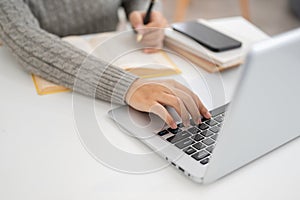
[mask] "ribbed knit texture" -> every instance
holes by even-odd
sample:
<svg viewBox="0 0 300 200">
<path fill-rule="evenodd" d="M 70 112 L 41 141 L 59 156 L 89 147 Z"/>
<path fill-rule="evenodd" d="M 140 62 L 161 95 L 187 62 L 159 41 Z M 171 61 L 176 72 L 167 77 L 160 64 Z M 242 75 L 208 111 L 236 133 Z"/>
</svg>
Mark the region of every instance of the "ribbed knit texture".
<svg viewBox="0 0 300 200">
<path fill-rule="evenodd" d="M 59 36 L 64 36 L 78 34 L 84 34 L 109 31 L 115 30 L 118 22 L 117 11 L 120 6 L 124 7 L 127 14 L 134 10 L 145 10 L 147 0 L 39 0 L 0 0 L 0 37 L 6 46 L 10 49 L 20 62 L 29 72 L 40 76 L 52 82 L 72 89 L 85 95 L 94 96 L 98 99 L 120 104 L 124 104 L 127 91 L 137 77 L 114 66 L 108 66 L 105 62 L 93 57 L 61 40 Z M 75 81 L 79 88 L 73 88 Z"/>
</svg>

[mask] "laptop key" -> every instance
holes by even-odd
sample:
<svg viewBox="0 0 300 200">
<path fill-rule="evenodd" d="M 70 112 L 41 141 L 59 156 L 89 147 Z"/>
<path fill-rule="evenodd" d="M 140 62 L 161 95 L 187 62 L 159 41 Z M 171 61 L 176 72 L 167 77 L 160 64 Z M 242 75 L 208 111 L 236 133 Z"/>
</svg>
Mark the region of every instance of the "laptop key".
<svg viewBox="0 0 300 200">
<path fill-rule="evenodd" d="M 168 131 L 174 134 L 176 134 L 180 132 L 181 132 L 183 131 L 179 128 L 174 129 L 170 128 L 168 128 Z"/>
<path fill-rule="evenodd" d="M 224 121 L 224 117 L 222 116 L 218 116 L 214 118 L 217 122 L 221 122 L 220 123 Z"/>
<path fill-rule="evenodd" d="M 206 150 L 211 153 L 212 153 L 213 150 L 215 146 L 214 145 L 212 145 L 208 147 L 207 146 Z"/>
<path fill-rule="evenodd" d="M 177 124 L 178 129 L 179 128 L 183 128 L 184 127 L 183 123 L 178 123 L 180 124 Z"/>
<path fill-rule="evenodd" d="M 206 147 L 203 143 L 200 142 L 195 144 L 194 143 L 193 147 L 199 150 L 200 150 Z"/>
<path fill-rule="evenodd" d="M 214 140 L 216 140 L 218 136 L 218 134 L 214 134 L 214 135 L 210 137 Z"/>
<path fill-rule="evenodd" d="M 207 121 L 206 120 L 206 124 L 211 125 L 209 126 L 213 126 L 217 124 L 217 122 L 215 120 L 211 119 Z"/>
<path fill-rule="evenodd" d="M 202 150 L 198 152 L 192 155 L 192 156 L 195 160 L 199 161 L 206 157 L 210 155 L 209 153 L 204 150 Z"/>
<path fill-rule="evenodd" d="M 210 131 L 208 130 L 205 131 L 201 132 L 200 134 L 204 136 L 204 137 L 208 137 L 214 134 Z"/>
<path fill-rule="evenodd" d="M 208 119 L 203 117 L 202 119 L 201 117 L 201 122 L 207 122 L 205 121 L 210 120 Z"/>
<path fill-rule="evenodd" d="M 194 119 L 190 119 L 190 124 L 191 126 L 195 126 L 196 125 L 194 121 L 192 120 Z"/>
<path fill-rule="evenodd" d="M 169 133 L 169 131 L 167 130 L 163 130 L 158 133 L 159 136 L 163 136 Z"/>
<path fill-rule="evenodd" d="M 175 144 L 175 146 L 181 149 L 182 149 L 194 143 L 194 141 L 188 138 L 185 139 Z"/>
<path fill-rule="evenodd" d="M 209 126 L 207 124 L 203 123 L 201 124 L 198 125 L 198 126 L 201 130 L 205 130 L 209 128 Z"/>
<path fill-rule="evenodd" d="M 180 132 L 173 136 L 167 139 L 167 141 L 171 142 L 173 144 L 179 142 L 179 141 L 191 136 L 191 134 L 186 131 L 181 131 L 183 132 Z"/>
<path fill-rule="evenodd" d="M 208 146 L 215 143 L 215 141 L 210 138 L 206 138 L 208 139 L 202 140 L 202 141 L 204 144 Z"/>
<path fill-rule="evenodd" d="M 197 135 L 192 136 L 192 139 L 196 141 L 196 142 L 200 142 L 199 141 L 204 139 L 205 138 L 201 135 L 199 134 L 195 134 Z"/>
<path fill-rule="evenodd" d="M 209 158 L 206 158 L 202 160 L 199 162 L 203 165 L 205 165 L 209 162 Z"/>
<path fill-rule="evenodd" d="M 192 127 L 188 129 L 189 132 L 193 134 L 197 134 L 197 133 L 201 132 L 198 128 L 194 127 Z"/>
<path fill-rule="evenodd" d="M 196 150 L 194 148 L 190 147 L 186 148 L 184 151 L 186 154 L 190 155 L 196 152 Z"/>
<path fill-rule="evenodd" d="M 209 129 L 209 130 L 215 133 L 218 133 L 220 130 L 220 128 L 216 126 L 213 127 Z"/>
</svg>

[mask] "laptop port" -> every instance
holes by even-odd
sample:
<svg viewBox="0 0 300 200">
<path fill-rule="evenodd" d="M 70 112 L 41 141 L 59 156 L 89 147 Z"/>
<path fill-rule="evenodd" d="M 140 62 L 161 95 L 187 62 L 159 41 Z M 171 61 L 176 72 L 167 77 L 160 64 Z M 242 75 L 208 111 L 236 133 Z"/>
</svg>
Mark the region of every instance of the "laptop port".
<svg viewBox="0 0 300 200">
<path fill-rule="evenodd" d="M 186 171 L 180 167 L 178 167 L 179 170 L 183 172 Z"/>
</svg>

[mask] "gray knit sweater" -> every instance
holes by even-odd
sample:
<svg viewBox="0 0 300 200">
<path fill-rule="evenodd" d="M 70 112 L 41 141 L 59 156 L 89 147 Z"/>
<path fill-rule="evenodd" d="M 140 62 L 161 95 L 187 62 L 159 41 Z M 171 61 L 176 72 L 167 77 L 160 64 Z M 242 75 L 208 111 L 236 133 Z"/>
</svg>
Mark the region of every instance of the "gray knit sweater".
<svg viewBox="0 0 300 200">
<path fill-rule="evenodd" d="M 137 77 L 113 66 L 107 66 L 105 62 L 93 57 L 78 49 L 61 40 L 59 37 L 76 34 L 84 34 L 109 31 L 115 30 L 118 20 L 117 11 L 120 6 L 123 6 L 127 14 L 134 10 L 145 10 L 145 6 L 146 0 L 0 0 L 0 37 L 3 43 L 10 49 L 20 62 L 29 72 L 40 76 L 54 83 L 65 86 L 83 94 L 96 97 L 96 98 L 116 103 L 123 104 L 128 89 Z M 73 88 L 75 80 L 79 88 Z M 81 76 L 77 76 L 79 69 Z"/>
</svg>

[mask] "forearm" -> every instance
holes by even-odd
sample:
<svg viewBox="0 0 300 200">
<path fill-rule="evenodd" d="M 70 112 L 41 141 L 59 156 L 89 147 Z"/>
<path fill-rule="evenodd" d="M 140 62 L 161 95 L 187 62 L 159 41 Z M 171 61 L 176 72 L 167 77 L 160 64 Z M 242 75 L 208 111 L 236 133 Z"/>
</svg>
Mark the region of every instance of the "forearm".
<svg viewBox="0 0 300 200">
<path fill-rule="evenodd" d="M 124 104 L 125 96 L 129 87 L 136 78 L 134 75 L 129 74 L 118 68 L 113 66 L 109 66 L 104 62 L 92 56 L 89 56 L 84 52 L 64 42 L 58 37 L 47 32 L 41 29 L 30 12 L 26 7 L 19 11 L 13 7 L 18 7 L 21 1 L 2 0 L 0 10 L 0 35 L 1 39 L 11 50 L 25 68 L 29 71 L 57 84 L 65 86 L 83 94 L 96 97 L 96 98 L 121 104 Z M 77 81 L 79 88 L 73 88 L 75 81 Z"/>
</svg>

